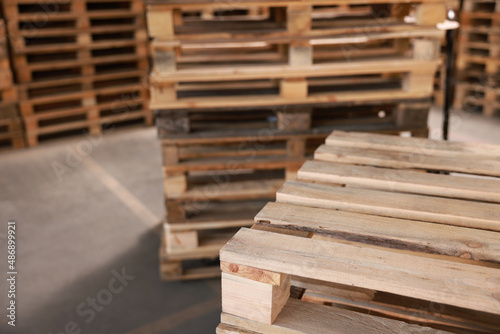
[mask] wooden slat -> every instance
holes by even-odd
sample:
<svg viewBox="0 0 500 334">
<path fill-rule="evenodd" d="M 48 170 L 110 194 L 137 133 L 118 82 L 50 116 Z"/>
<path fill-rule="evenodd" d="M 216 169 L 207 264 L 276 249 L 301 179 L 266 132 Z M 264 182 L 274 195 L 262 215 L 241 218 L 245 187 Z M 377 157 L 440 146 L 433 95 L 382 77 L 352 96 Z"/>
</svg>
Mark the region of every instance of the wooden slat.
<svg viewBox="0 0 500 334">
<path fill-rule="evenodd" d="M 326 144 L 341 147 L 351 147 L 369 149 L 388 150 L 392 150 L 401 152 L 425 154 L 434 154 L 445 157 L 461 157 L 469 154 L 486 156 L 490 159 L 500 160 L 500 146 L 495 145 L 432 140 L 421 138 L 410 138 L 389 136 L 356 132 L 334 131 L 326 140 Z"/>
<path fill-rule="evenodd" d="M 299 180 L 316 181 L 374 188 L 382 190 L 406 192 L 420 194 L 495 202 L 500 204 L 500 179 L 488 179 L 435 174 L 404 170 L 399 170 L 369 166 L 360 166 L 335 163 L 315 160 L 305 162 L 298 173 Z"/>
<path fill-rule="evenodd" d="M 338 211 L 294 205 L 283 203 L 269 203 L 255 216 L 255 221 L 261 223 L 324 234 L 332 237 L 387 247 L 447 255 L 469 259 L 500 262 L 500 233 L 496 232 L 438 224 L 369 215 L 357 213 Z"/>
<path fill-rule="evenodd" d="M 258 333 L 281 334 L 356 334 L 362 333 L 385 334 L 391 333 L 395 334 L 412 333 L 430 333 L 443 334 L 447 332 L 410 324 L 396 320 L 379 318 L 371 315 L 357 313 L 352 311 L 326 306 L 309 303 L 293 299 L 289 299 L 287 303 L 272 325 L 268 325 L 231 315 L 223 312 L 221 316 L 222 323 L 217 330 L 217 333 Z"/>
<path fill-rule="evenodd" d="M 431 197 L 419 195 L 395 193 L 373 190 L 335 187 L 327 185 L 293 181 L 289 181 L 277 192 L 277 201 L 286 203 L 354 212 L 383 216 L 423 221 L 500 231 L 500 212 L 497 204 L 466 201 L 462 200 Z"/>
<path fill-rule="evenodd" d="M 455 172 L 491 176 L 500 176 L 500 160 L 497 160 L 495 156 L 488 158 L 481 156 L 466 155 L 453 157 L 441 156 L 437 154 L 430 154 L 419 152 L 418 148 L 413 148 L 413 152 L 401 152 L 390 150 L 383 150 L 375 148 L 341 147 L 329 145 L 321 145 L 315 152 L 314 158 L 318 160 L 337 162 L 352 164 L 357 164 L 404 169 L 419 169 Z"/>
<path fill-rule="evenodd" d="M 371 247 L 355 243 L 335 243 L 267 232 L 243 228 L 221 249 L 220 257 L 221 261 L 250 266 L 265 270 L 360 287 L 379 290 L 411 297 L 492 313 L 500 314 L 500 280 L 498 269 L 427 257 L 421 257 L 402 252 Z"/>
<path fill-rule="evenodd" d="M 165 74 L 159 75 L 153 73 L 150 77 L 151 84 L 156 85 L 164 83 L 176 82 L 207 81 L 227 80 L 231 81 L 238 80 L 247 80 L 276 78 L 274 79 L 305 77 L 318 77 L 332 75 L 351 75 L 381 73 L 396 73 L 423 70 L 421 71 L 428 72 L 439 65 L 439 60 L 426 61 L 416 60 L 409 58 L 392 58 L 394 59 L 372 60 L 357 60 L 346 63 L 340 62 L 307 66 L 270 65 L 252 66 L 213 67 L 205 69 L 181 69 L 171 74 Z"/>
</svg>

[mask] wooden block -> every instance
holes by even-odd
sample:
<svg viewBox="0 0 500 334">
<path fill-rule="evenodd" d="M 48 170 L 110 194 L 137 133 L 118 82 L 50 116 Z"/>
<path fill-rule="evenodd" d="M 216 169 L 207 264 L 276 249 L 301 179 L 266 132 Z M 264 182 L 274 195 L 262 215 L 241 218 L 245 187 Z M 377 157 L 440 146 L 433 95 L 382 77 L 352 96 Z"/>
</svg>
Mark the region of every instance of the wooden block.
<svg viewBox="0 0 500 334">
<path fill-rule="evenodd" d="M 308 107 L 304 107 L 290 108 L 291 107 L 285 109 L 287 110 L 277 112 L 278 122 L 278 129 L 281 130 L 291 131 L 302 130 L 309 130 L 311 127 L 311 120 L 312 108 Z"/>
<path fill-rule="evenodd" d="M 190 121 L 187 112 L 179 112 L 177 111 L 173 112 L 169 112 L 163 111 L 161 116 L 157 118 L 156 122 L 158 130 L 159 137 L 167 136 L 170 134 L 182 134 L 190 132 Z"/>
<path fill-rule="evenodd" d="M 419 109 L 413 109 L 397 108 L 395 111 L 395 120 L 398 127 L 426 127 L 428 122 L 429 109 L 425 110 Z"/>
<path fill-rule="evenodd" d="M 281 285 L 276 285 L 264 283 L 247 278 L 222 272 L 222 311 L 226 313 L 267 324 L 272 324 L 288 300 L 290 293 L 290 276 L 286 275 L 284 280 Z"/>
<path fill-rule="evenodd" d="M 163 165 L 174 165 L 178 163 L 179 163 L 179 147 L 176 145 L 162 145 L 162 149 Z"/>
<path fill-rule="evenodd" d="M 287 168 L 285 172 L 286 176 L 285 174 L 286 181 L 292 181 L 297 180 L 298 176 L 298 169 L 294 168 Z"/>
<path fill-rule="evenodd" d="M 284 79 L 280 81 L 280 93 L 281 97 L 288 99 L 302 99 L 307 97 L 308 93 L 308 84 L 306 79 Z"/>
<path fill-rule="evenodd" d="M 312 52 L 312 46 L 308 45 L 295 45 L 291 44 L 289 50 L 289 66 L 308 66 L 312 65 L 313 61 Z"/>
<path fill-rule="evenodd" d="M 429 73 L 413 71 L 414 72 L 407 73 L 404 78 L 402 85 L 404 90 L 415 93 L 422 93 L 431 95 L 433 91 L 434 76 L 434 72 Z"/>
<path fill-rule="evenodd" d="M 287 29 L 289 33 L 294 34 L 298 34 L 306 32 L 311 29 L 311 22 L 312 6 L 296 5 L 291 5 L 287 7 Z"/>
<path fill-rule="evenodd" d="M 441 42 L 437 39 L 415 39 L 413 42 L 413 58 L 417 60 L 434 60 L 440 58 L 441 50 Z"/>
<path fill-rule="evenodd" d="M 160 4 L 157 6 L 153 5 L 148 6 L 147 17 L 148 28 L 149 36 L 155 38 L 166 40 L 172 39 L 174 36 L 174 19 L 173 10 L 168 8 L 162 8 Z"/>
<path fill-rule="evenodd" d="M 190 231 L 174 232 L 170 231 L 166 223 L 165 233 L 167 252 L 171 252 L 177 250 L 193 249 L 198 247 L 199 243 L 198 242 L 198 231 Z"/>
<path fill-rule="evenodd" d="M 435 25 L 438 23 L 444 22 L 446 18 L 446 6 L 444 2 L 440 3 L 422 3 L 417 5 L 416 14 L 416 25 Z"/>
<path fill-rule="evenodd" d="M 150 89 L 151 95 L 151 100 L 152 104 L 167 104 L 169 103 L 177 100 L 177 93 L 174 84 L 162 84 L 161 86 L 153 85 L 152 84 Z"/>
<path fill-rule="evenodd" d="M 287 156 L 292 157 L 297 157 L 301 158 L 305 157 L 305 140 L 301 138 L 292 138 L 287 141 Z"/>
<path fill-rule="evenodd" d="M 172 50 L 162 50 L 154 49 L 154 71 L 161 73 L 170 73 L 176 71 L 176 53 Z"/>
<path fill-rule="evenodd" d="M 164 186 L 165 196 L 168 198 L 175 198 L 179 196 L 187 191 L 187 178 L 184 172 L 167 173 L 165 172 L 164 182 Z"/>
</svg>

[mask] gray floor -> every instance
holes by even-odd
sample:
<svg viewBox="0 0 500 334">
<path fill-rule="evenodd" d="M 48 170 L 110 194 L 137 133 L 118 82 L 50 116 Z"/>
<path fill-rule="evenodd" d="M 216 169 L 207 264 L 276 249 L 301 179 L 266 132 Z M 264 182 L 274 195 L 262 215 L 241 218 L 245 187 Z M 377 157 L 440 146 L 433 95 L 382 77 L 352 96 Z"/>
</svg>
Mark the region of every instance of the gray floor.
<svg viewBox="0 0 500 334">
<path fill-rule="evenodd" d="M 9 152 L 0 155 L 0 257 L 0 272 L 6 273 L 6 224 L 9 219 L 17 222 L 18 279 L 17 286 L 17 326 L 13 328 L 7 325 L 7 318 L 3 314 L 0 333 L 71 333 L 76 325 L 84 333 L 213 333 L 219 321 L 220 307 L 220 288 L 218 280 L 164 283 L 160 282 L 158 272 L 158 225 L 163 214 L 163 201 L 160 159 L 160 147 L 154 128 L 139 128 L 108 131 L 102 140 L 83 136 L 47 143 L 33 149 Z M 452 117 L 450 138 L 453 140 L 500 144 L 500 118 L 486 119 L 479 115 L 460 112 Z M 440 111 L 434 110 L 430 116 L 431 136 L 437 139 L 440 135 Z M 0 282 L 1 305 L 4 313 L 7 306 L 7 283 L 3 278 Z M 122 289 L 114 277 L 123 269 L 129 277 Z M 89 304 L 94 297 L 102 304 L 93 311 Z"/>
</svg>

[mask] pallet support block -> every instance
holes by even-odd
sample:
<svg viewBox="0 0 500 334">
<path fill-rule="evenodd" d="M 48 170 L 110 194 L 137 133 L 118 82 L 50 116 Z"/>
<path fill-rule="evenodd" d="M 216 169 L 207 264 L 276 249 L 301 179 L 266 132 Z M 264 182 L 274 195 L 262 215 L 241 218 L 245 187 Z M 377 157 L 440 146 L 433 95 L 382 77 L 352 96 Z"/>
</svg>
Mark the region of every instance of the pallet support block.
<svg viewBox="0 0 500 334">
<path fill-rule="evenodd" d="M 167 6 L 157 5 L 148 6 L 147 17 L 148 27 L 150 37 L 166 40 L 172 39 L 174 36 L 174 11 Z"/>
<path fill-rule="evenodd" d="M 288 107 L 287 110 L 277 112 L 278 124 L 278 130 L 291 131 L 309 130 L 311 126 L 312 107 L 303 107 L 299 106 L 297 107 Z"/>
<path fill-rule="evenodd" d="M 290 276 L 282 274 L 269 272 L 245 266 L 239 266 L 235 264 L 229 264 L 227 267 L 221 266 L 222 271 L 222 312 L 267 324 L 272 324 L 288 300 L 290 293 Z M 270 279 L 268 278 L 277 276 L 277 280 Z"/>
<path fill-rule="evenodd" d="M 416 24 L 424 26 L 432 26 L 445 21 L 446 17 L 446 6 L 444 2 L 442 3 L 425 3 L 419 4 L 416 10 Z"/>
<path fill-rule="evenodd" d="M 151 85 L 151 99 L 152 103 L 163 104 L 167 104 L 173 102 L 177 100 L 177 94 L 174 83 L 169 83 L 171 84 Z"/>
<path fill-rule="evenodd" d="M 282 79 L 280 83 L 280 93 L 281 97 L 288 99 L 300 99 L 307 98 L 308 92 L 308 84 L 306 79 L 301 78 L 299 79 Z"/>
<path fill-rule="evenodd" d="M 410 92 L 417 93 L 427 94 L 431 95 L 433 91 L 434 71 L 430 72 L 424 72 L 420 71 L 418 72 L 414 71 L 412 72 L 406 73 L 403 79 L 403 89 Z"/>
<path fill-rule="evenodd" d="M 164 117 L 158 117 L 156 122 L 157 122 L 158 131 L 160 137 L 167 135 L 174 134 L 184 134 L 189 133 L 191 129 L 189 117 L 187 112 L 168 112 L 168 116 L 164 110 Z"/>
<path fill-rule="evenodd" d="M 165 172 L 164 182 L 164 186 L 165 196 L 168 198 L 175 198 L 179 196 L 187 191 L 187 175 L 183 172 Z"/>
<path fill-rule="evenodd" d="M 161 49 L 155 48 L 154 53 L 154 71 L 158 73 L 173 73 L 176 69 L 176 54 L 173 48 L 165 48 Z"/>
</svg>

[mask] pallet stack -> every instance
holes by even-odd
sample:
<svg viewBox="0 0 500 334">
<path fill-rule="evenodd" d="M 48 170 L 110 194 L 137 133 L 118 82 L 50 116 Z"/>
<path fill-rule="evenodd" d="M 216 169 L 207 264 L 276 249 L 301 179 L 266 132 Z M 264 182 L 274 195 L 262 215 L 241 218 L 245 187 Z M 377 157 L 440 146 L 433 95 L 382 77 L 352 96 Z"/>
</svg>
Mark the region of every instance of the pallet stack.
<svg viewBox="0 0 500 334">
<path fill-rule="evenodd" d="M 465 0 L 461 18 L 461 24 L 457 62 L 458 77 L 459 82 L 456 86 L 455 107 L 467 110 L 480 111 L 487 116 L 499 115 L 500 109 L 500 2 L 496 1 Z"/>
<path fill-rule="evenodd" d="M 5 26 L 3 19 L 0 19 L 0 149 L 15 148 L 13 149 L 21 148 L 25 146 L 23 126 L 21 118 L 19 117 L 17 100 L 18 94 L 17 88 L 14 84 L 9 59 L 8 44 Z"/>
<path fill-rule="evenodd" d="M 306 162 L 298 173 L 298 181 L 288 182 L 278 191 L 276 202 L 268 203 L 255 218 L 256 223 L 251 229 L 243 228 L 221 249 L 222 289 L 222 321 L 217 330 L 218 334 L 253 333 L 496 333 L 500 332 L 500 247 L 500 146 L 445 142 L 361 133 L 334 132 L 315 153 L 314 160 Z"/>
<path fill-rule="evenodd" d="M 141 0 L 70 0 L 66 1 L 4 0 L 3 5 L 9 31 L 14 71 L 19 85 L 20 110 L 25 121 L 28 145 L 37 145 L 38 141 L 47 137 L 85 130 L 94 133 L 100 133 L 103 128 L 133 120 L 141 119 L 148 123 L 152 123 L 152 115 L 148 107 L 147 75 L 148 69 L 148 47 L 143 4 Z"/>
<path fill-rule="evenodd" d="M 151 108 L 157 110 L 158 129 L 162 140 L 165 182 L 166 208 L 160 270 L 164 279 L 198 278 L 219 275 L 218 265 L 192 269 L 190 261 L 217 257 L 219 249 L 234 232 L 234 228 L 252 224 L 252 214 L 266 201 L 272 198 L 283 181 L 295 178 L 298 168 L 333 129 L 355 130 L 398 134 L 405 131 L 415 136 L 427 136 L 427 119 L 433 87 L 434 73 L 439 63 L 440 40 L 444 34 L 434 26 L 445 19 L 445 3 L 438 0 L 400 3 L 396 1 L 364 1 L 354 6 L 344 1 L 274 1 L 240 1 L 236 3 L 222 3 L 209 0 L 191 1 L 147 0 L 148 31 L 152 39 L 153 70 L 150 76 Z M 411 11 L 415 11 L 416 23 L 405 23 L 404 19 Z"/>
</svg>

